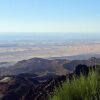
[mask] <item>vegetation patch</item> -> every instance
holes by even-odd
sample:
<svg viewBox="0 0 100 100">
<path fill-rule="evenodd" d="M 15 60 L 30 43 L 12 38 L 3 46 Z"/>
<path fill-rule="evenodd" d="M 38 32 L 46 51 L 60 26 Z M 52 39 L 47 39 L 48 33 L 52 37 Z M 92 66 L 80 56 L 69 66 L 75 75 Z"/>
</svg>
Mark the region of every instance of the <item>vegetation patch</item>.
<svg viewBox="0 0 100 100">
<path fill-rule="evenodd" d="M 63 83 L 63 85 L 58 88 L 56 88 L 53 96 L 49 98 L 51 99 L 49 100 L 100 100 L 100 80 L 99 73 L 96 71 L 91 71 L 88 75 L 88 76 L 81 75 L 80 77 L 73 77 L 72 81 L 70 81 L 70 80 Z"/>
</svg>

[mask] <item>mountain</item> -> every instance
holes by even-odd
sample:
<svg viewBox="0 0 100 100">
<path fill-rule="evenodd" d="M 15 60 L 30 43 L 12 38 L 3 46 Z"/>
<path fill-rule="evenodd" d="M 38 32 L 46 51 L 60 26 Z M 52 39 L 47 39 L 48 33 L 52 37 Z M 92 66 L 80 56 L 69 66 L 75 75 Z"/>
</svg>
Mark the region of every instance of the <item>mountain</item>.
<svg viewBox="0 0 100 100">
<path fill-rule="evenodd" d="M 32 58 L 32 59 L 20 61 L 18 62 L 14 65 L 10 67 L 2 68 L 1 67 L 1 71 L 2 69 L 1 74 L 8 74 L 13 75 L 14 73 L 14 75 L 22 73 L 35 73 L 39 75 L 44 74 L 52 73 L 59 74 L 63 74 L 61 73 L 66 74 L 67 70 L 63 68 L 63 64 L 69 61 L 65 60 L 51 60 L 39 58 Z"/>
<path fill-rule="evenodd" d="M 20 74 L 24 73 L 22 74 L 26 73 L 35 74 L 39 76 L 43 76 L 49 74 L 54 75 L 52 74 L 57 75 L 65 75 L 67 73 L 73 72 L 72 71 L 76 68 L 74 67 L 80 64 L 84 64 L 89 66 L 100 65 L 100 58 L 97 58 L 93 57 L 87 60 L 74 60 L 58 59 L 52 59 L 54 60 L 39 58 L 34 58 L 26 60 L 23 60 L 18 62 L 12 66 L 8 67 L 1 67 L 0 70 L 0 74 L 3 75 L 16 75 Z"/>
<path fill-rule="evenodd" d="M 33 74 L 33 75 L 26 74 L 22 75 L 24 74 L 16 75 L 4 76 L 0 77 L 0 100 L 48 100 L 48 97 L 53 94 L 55 88 L 61 86 L 65 81 L 70 80 L 70 82 L 73 78 L 73 76 L 80 76 L 80 73 L 83 73 L 83 75 L 88 75 L 89 71 L 89 67 L 88 67 L 85 65 L 78 65 L 75 70 L 74 70 L 72 74 L 63 75 L 61 76 L 53 77 L 44 82 L 40 83 L 37 78 L 34 80 L 33 76 L 37 76 Z"/>
</svg>

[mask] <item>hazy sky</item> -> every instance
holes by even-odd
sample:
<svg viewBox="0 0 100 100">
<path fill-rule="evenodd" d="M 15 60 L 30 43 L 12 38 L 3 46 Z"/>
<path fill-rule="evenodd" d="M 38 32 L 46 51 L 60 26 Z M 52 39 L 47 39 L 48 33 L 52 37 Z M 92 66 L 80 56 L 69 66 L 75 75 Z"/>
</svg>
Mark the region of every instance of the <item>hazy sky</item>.
<svg viewBox="0 0 100 100">
<path fill-rule="evenodd" d="M 0 32 L 80 32 L 78 33 L 85 32 L 89 33 L 93 32 L 100 33 L 100 0 L 0 0 Z"/>
</svg>

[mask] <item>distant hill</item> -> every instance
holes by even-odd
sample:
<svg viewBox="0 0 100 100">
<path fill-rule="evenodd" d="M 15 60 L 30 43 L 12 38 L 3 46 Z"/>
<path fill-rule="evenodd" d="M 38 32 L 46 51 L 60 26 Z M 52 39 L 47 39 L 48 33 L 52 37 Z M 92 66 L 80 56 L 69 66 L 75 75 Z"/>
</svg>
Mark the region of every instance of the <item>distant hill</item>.
<svg viewBox="0 0 100 100">
<path fill-rule="evenodd" d="M 55 57 L 48 58 L 53 60 L 54 59 L 63 59 L 76 60 L 87 60 L 92 57 L 100 58 L 100 54 L 95 54 L 91 53 L 93 54 L 89 53 L 91 54 L 83 54 L 71 56 L 67 56 Z"/>
<path fill-rule="evenodd" d="M 67 73 L 73 72 L 72 71 L 76 68 L 74 67 L 80 64 L 84 64 L 89 66 L 98 65 L 100 64 L 100 58 L 97 58 L 93 57 L 87 60 L 73 60 L 59 59 L 55 59 L 51 60 L 39 58 L 34 58 L 27 60 L 23 60 L 18 62 L 12 66 L 8 67 L 3 68 L 5 67 L 0 68 L 0 74 L 3 75 L 15 75 L 23 73 L 28 73 L 35 74 L 41 76 L 45 75 L 49 73 L 57 75 L 65 75 Z"/>
<path fill-rule="evenodd" d="M 40 75 L 41 74 L 51 73 L 66 74 L 66 72 L 67 70 L 63 68 L 63 64 L 69 62 L 66 60 L 51 60 L 39 58 L 34 58 L 27 60 L 23 60 L 18 62 L 14 65 L 10 67 L 2 68 L 1 69 L 1 74 L 13 74 L 28 73 L 35 73 Z"/>
<path fill-rule="evenodd" d="M 0 62 L 0 67 L 6 67 L 11 66 L 15 64 L 14 62 Z"/>
</svg>

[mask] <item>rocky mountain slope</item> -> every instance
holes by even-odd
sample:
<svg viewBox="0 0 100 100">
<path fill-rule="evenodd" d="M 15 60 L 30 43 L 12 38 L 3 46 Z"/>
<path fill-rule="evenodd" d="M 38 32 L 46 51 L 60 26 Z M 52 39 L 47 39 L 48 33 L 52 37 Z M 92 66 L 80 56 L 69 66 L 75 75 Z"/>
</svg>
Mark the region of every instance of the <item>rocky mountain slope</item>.
<svg viewBox="0 0 100 100">
<path fill-rule="evenodd" d="M 23 73 L 28 73 L 40 75 L 44 75 L 42 76 L 49 74 L 64 75 L 67 73 L 73 72 L 72 71 L 76 68 L 74 67 L 80 64 L 84 64 L 90 66 L 96 65 L 100 65 L 100 58 L 93 58 L 95 57 L 91 58 L 87 60 L 74 60 L 58 59 L 53 59 L 53 60 L 38 58 L 34 58 L 27 60 L 23 60 L 18 62 L 12 66 L 8 67 L 1 67 L 0 70 L 0 74 L 3 75 L 15 75 Z"/>
<path fill-rule="evenodd" d="M 90 72 L 89 71 L 90 68 L 85 65 L 78 65 L 72 74 L 65 74 L 67 75 L 53 77 L 49 79 L 47 79 L 47 81 L 41 83 L 38 79 L 34 79 L 33 77 L 37 75 L 34 75 L 30 74 L 32 75 L 26 74 L 27 75 L 23 74 L 25 75 L 22 74 L 18 75 L 4 76 L 0 77 L 0 100 L 48 100 L 48 97 L 53 94 L 55 88 L 60 86 L 65 80 L 68 81 L 66 80 L 71 80 L 73 76 L 78 75 L 76 76 L 80 76 L 80 73 L 84 73 L 82 74 L 86 75 Z M 90 67 L 93 68 L 95 69 L 95 67 Z M 100 71 L 100 67 L 98 67 L 99 69 Z"/>
</svg>

